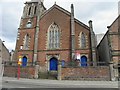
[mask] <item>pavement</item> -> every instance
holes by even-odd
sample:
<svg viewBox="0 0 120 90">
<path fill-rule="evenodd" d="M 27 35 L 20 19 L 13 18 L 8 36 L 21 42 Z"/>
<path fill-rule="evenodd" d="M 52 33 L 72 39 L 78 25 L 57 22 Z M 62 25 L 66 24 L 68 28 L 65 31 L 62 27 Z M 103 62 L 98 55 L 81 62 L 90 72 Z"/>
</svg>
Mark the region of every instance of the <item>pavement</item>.
<svg viewBox="0 0 120 90">
<path fill-rule="evenodd" d="M 75 81 L 61 80 L 62 81 L 56 80 L 40 79 L 29 79 L 21 78 L 18 80 L 17 78 L 7 77 L 3 77 L 2 82 L 2 87 L 5 88 L 119 88 L 119 84 L 120 82 L 116 81 Z"/>
<path fill-rule="evenodd" d="M 2 77 L 0 75 L 0 90 L 2 89 Z"/>
</svg>

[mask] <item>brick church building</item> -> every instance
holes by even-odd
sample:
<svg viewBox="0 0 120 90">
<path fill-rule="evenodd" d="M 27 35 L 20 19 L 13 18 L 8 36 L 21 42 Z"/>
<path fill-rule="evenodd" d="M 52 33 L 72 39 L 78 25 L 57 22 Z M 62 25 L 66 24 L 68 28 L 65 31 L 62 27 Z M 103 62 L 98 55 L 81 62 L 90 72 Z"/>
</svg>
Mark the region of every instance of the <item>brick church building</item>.
<svg viewBox="0 0 120 90">
<path fill-rule="evenodd" d="M 92 22 L 90 19 L 89 23 L 89 27 L 75 18 L 74 17 L 74 7 L 72 3 L 71 8 L 71 12 L 70 12 L 55 4 L 50 8 L 47 11 L 42 0 L 31 0 L 30 2 L 26 2 L 25 5 L 21 19 L 20 25 L 18 29 L 18 33 L 17 37 L 15 53 L 15 58 L 16 62 L 20 58 L 22 58 L 23 65 L 26 65 L 25 62 L 30 63 L 33 65 L 37 64 L 40 65 L 40 69 L 44 71 L 53 71 L 51 70 L 57 71 L 58 67 L 58 62 L 62 60 L 63 64 L 66 62 L 70 62 L 76 60 L 76 55 L 81 56 L 79 57 L 81 65 L 79 66 L 89 66 L 88 62 L 96 62 L 96 54 L 95 35 L 92 26 Z"/>
</svg>

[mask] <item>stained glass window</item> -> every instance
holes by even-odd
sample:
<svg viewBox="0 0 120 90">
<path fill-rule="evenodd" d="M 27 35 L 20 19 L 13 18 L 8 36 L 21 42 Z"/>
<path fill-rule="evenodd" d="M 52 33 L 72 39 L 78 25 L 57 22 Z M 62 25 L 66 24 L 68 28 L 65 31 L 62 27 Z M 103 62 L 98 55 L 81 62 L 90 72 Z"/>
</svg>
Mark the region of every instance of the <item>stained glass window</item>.
<svg viewBox="0 0 120 90">
<path fill-rule="evenodd" d="M 57 24 L 53 23 L 54 24 L 50 25 L 48 32 L 48 48 L 51 49 L 57 49 L 61 46 L 59 45 L 60 43 L 60 35 L 59 28 Z"/>
</svg>

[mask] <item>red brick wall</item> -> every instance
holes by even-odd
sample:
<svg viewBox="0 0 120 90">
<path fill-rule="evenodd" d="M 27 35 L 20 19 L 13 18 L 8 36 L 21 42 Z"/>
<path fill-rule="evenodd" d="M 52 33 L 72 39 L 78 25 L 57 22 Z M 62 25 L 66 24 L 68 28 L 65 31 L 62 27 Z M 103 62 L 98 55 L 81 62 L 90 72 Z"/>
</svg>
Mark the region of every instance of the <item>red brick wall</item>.
<svg viewBox="0 0 120 90">
<path fill-rule="evenodd" d="M 23 78 L 34 78 L 35 72 L 35 67 L 24 67 L 26 68 L 21 67 L 20 70 L 20 74 L 21 72 L 20 77 Z M 14 66 L 5 66 L 4 71 L 4 76 L 13 77 L 17 77 L 17 71 L 18 67 Z"/>
<path fill-rule="evenodd" d="M 40 21 L 40 25 L 39 40 L 39 44 L 38 49 L 41 50 L 46 50 L 46 46 L 47 34 L 48 29 L 50 25 L 54 22 L 60 27 L 61 33 L 61 37 L 60 41 L 61 43 L 60 48 L 63 49 L 69 49 L 70 47 L 70 43 L 69 45 L 70 41 L 70 16 L 67 15 L 59 10 L 55 8 L 52 10 L 43 17 Z"/>
<path fill-rule="evenodd" d="M 76 45 L 76 49 L 80 49 L 79 44 L 79 39 L 78 41 L 79 35 L 81 32 L 85 33 L 85 34 L 88 38 L 88 43 L 87 41 L 88 45 L 87 49 L 91 48 L 90 45 L 90 37 L 89 39 L 90 35 L 90 30 L 85 28 L 86 27 L 81 26 L 79 23 L 75 22 L 75 35 Z"/>
<path fill-rule="evenodd" d="M 112 24 L 109 29 L 110 36 L 111 48 L 113 50 L 112 54 L 115 56 L 112 57 L 113 61 L 113 62 L 118 63 L 120 58 L 119 53 L 120 55 L 120 35 L 119 30 L 120 24 L 119 20 L 120 22 L 120 15 Z"/>
<path fill-rule="evenodd" d="M 19 60 L 19 56 L 23 56 L 22 57 L 26 56 L 28 61 L 28 62 L 32 62 L 33 58 L 33 51 L 20 51 L 18 52 L 17 53 L 17 60 Z"/>
<path fill-rule="evenodd" d="M 62 72 L 61 73 L 62 75 L 61 76 L 63 80 L 110 80 L 110 78 L 109 67 L 103 67 L 97 66 L 99 67 L 81 67 L 71 68 L 73 67 L 69 68 L 62 68 Z"/>
<path fill-rule="evenodd" d="M 40 21 L 40 28 L 38 46 L 38 51 L 39 49 L 38 56 L 38 60 L 41 62 L 45 61 L 47 53 L 48 54 L 59 54 L 60 56 L 60 60 L 62 60 L 69 61 L 70 59 L 70 15 L 68 15 L 61 11 L 56 8 L 54 8 L 43 17 L 42 18 Z M 75 35 L 76 33 L 75 38 L 76 39 L 75 42 L 76 40 L 75 44 L 76 46 L 75 47 L 77 50 L 78 51 L 82 53 L 83 54 L 87 54 L 88 56 L 89 61 L 91 57 L 90 46 L 90 40 L 89 35 L 90 37 L 90 31 L 81 25 L 77 22 L 75 22 Z M 61 33 L 60 42 L 60 49 L 51 51 L 48 51 L 46 47 L 47 41 L 47 34 L 49 26 L 53 23 L 54 21 L 60 28 Z M 88 48 L 83 50 L 80 49 L 78 45 L 79 44 L 78 40 L 80 31 L 81 32 L 83 32 L 87 35 L 88 39 Z"/>
</svg>

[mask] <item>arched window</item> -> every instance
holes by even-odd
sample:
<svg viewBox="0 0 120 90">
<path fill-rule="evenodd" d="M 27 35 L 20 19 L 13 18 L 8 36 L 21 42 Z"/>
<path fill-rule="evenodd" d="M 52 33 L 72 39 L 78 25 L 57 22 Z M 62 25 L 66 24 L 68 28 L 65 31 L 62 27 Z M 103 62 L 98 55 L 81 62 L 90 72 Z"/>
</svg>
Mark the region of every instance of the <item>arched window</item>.
<svg viewBox="0 0 120 90">
<path fill-rule="evenodd" d="M 29 16 L 31 12 L 31 7 L 29 7 L 28 14 Z"/>
<path fill-rule="evenodd" d="M 81 32 L 83 33 L 81 33 L 79 39 L 80 37 L 79 43 L 80 41 L 80 48 L 86 48 L 86 37 L 85 33 Z"/>
<path fill-rule="evenodd" d="M 30 38 L 28 34 L 26 34 L 24 38 L 23 47 L 25 50 L 29 49 L 29 40 Z"/>
<path fill-rule="evenodd" d="M 35 14 L 36 14 L 37 6 L 35 6 L 34 13 Z"/>
<path fill-rule="evenodd" d="M 32 26 L 32 25 L 31 21 L 28 21 L 26 25 L 27 28 L 31 28 Z"/>
<path fill-rule="evenodd" d="M 48 49 L 58 49 L 60 46 L 60 32 L 59 28 L 57 24 L 53 23 L 52 26 L 51 24 L 48 30 L 48 41 L 47 44 L 48 42 L 47 46 L 48 44 Z"/>
</svg>

